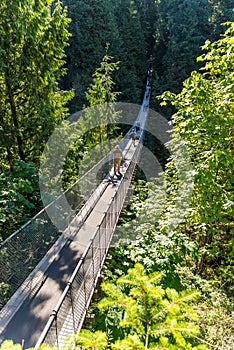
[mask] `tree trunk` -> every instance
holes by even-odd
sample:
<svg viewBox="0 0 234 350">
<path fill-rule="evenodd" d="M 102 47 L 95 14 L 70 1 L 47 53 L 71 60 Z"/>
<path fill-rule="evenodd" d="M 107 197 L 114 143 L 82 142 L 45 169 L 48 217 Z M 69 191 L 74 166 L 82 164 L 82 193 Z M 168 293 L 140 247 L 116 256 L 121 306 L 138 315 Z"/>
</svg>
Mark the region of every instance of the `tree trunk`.
<svg viewBox="0 0 234 350">
<path fill-rule="evenodd" d="M 9 83 L 7 74 L 7 72 L 5 77 L 6 79 L 6 85 L 11 107 L 11 112 L 13 124 L 16 130 L 16 136 L 18 152 L 21 160 L 25 160 L 25 156 L 23 150 L 23 143 L 22 138 L 20 134 L 19 125 L 18 121 L 17 114 L 14 97 L 12 89 Z"/>
<path fill-rule="evenodd" d="M 0 112 L 0 124 L 2 125 L 3 131 L 3 142 L 5 146 L 7 154 L 6 158 L 11 171 L 13 170 L 13 156 L 10 149 L 10 146 L 7 145 L 7 141 L 5 135 L 5 131 L 3 115 L 2 113 L 3 113 L 1 109 Z"/>
</svg>

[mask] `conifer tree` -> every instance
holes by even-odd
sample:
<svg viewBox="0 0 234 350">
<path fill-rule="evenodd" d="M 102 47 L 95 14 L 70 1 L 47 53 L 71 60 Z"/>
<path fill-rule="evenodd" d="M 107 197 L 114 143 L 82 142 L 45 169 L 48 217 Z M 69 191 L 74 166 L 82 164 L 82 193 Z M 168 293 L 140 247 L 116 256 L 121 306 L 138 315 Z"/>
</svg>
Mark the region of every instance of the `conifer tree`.
<svg viewBox="0 0 234 350">
<path fill-rule="evenodd" d="M 161 274 L 155 271 L 148 276 L 142 264 L 136 264 L 134 268 L 128 270 L 126 275 L 118 279 L 117 283 L 103 282 L 102 288 L 106 296 L 99 303 L 99 309 L 106 311 L 106 317 L 113 320 L 109 322 L 110 328 L 107 327 L 106 338 L 103 332 L 101 338 L 110 343 L 110 348 L 114 350 L 121 349 L 140 349 L 144 350 L 151 349 L 182 349 L 186 350 L 193 349 L 207 349 L 206 345 L 197 345 L 193 338 L 200 332 L 194 322 L 197 318 L 196 312 L 193 309 L 190 304 L 196 300 L 199 295 L 198 291 L 184 291 L 179 293 L 175 290 L 170 288 L 164 289 L 160 286 Z M 76 336 L 76 345 L 83 345 L 87 349 L 107 349 L 105 344 L 99 347 L 93 345 L 98 335 L 100 338 L 100 331 L 93 334 L 89 331 L 85 330 Z M 113 338 L 114 334 L 111 329 L 115 327 L 118 327 L 117 339 Z"/>
<path fill-rule="evenodd" d="M 145 40 L 143 30 L 141 24 L 140 16 L 135 1 L 125 0 L 116 0 L 116 14 L 120 37 L 121 37 L 123 44 L 123 51 L 121 59 L 120 71 L 118 77 L 118 85 L 122 94 L 121 96 L 122 100 L 131 102 L 140 103 L 147 71 L 146 64 L 147 61 Z"/>
<path fill-rule="evenodd" d="M 115 71 L 119 69 L 119 62 L 113 62 L 113 57 L 108 54 L 109 44 L 106 47 L 106 52 L 99 66 L 92 75 L 93 79 L 86 92 L 86 98 L 90 105 L 89 107 L 84 109 L 84 118 L 80 118 L 76 126 L 80 129 L 84 128 L 86 132 L 75 141 L 68 155 L 64 169 L 63 178 L 71 183 L 78 175 L 79 165 L 81 161 L 84 168 L 86 163 L 89 168 L 98 162 L 101 158 L 105 156 L 111 148 L 111 139 L 115 131 L 119 113 L 115 111 L 115 103 L 119 93 L 114 90 L 115 84 L 112 77 Z M 80 150 L 90 150 L 95 148 L 92 153 L 92 159 L 90 159 L 88 152 L 85 157 Z"/>
<path fill-rule="evenodd" d="M 147 57 L 149 57 L 153 53 L 155 42 L 155 38 L 156 24 L 158 16 L 158 5 L 160 1 L 158 0 L 135 0 L 136 5 L 138 10 L 138 12 L 140 15 L 142 29 L 144 33 L 145 40 L 147 47 Z"/>
<path fill-rule="evenodd" d="M 0 117 L 2 126 L 0 140 L 2 148 L 1 159 L 4 168 L 12 165 L 15 159 L 28 160 L 37 160 L 49 136 L 55 127 L 64 118 L 66 109 L 65 105 L 71 96 L 67 93 L 59 91 L 58 81 L 65 71 L 62 67 L 64 63 L 64 51 L 69 35 L 67 28 L 69 20 L 66 16 L 66 11 L 62 6 L 60 1 L 56 1 L 53 5 L 51 0 L 44 1 L 40 0 L 36 1 L 16 0 L 7 1 L 3 0 L 0 5 L 0 38 L 1 42 L 0 61 L 0 89 L 1 93 L 0 106 L 1 113 Z"/>
<path fill-rule="evenodd" d="M 197 0 L 172 0 L 168 1 L 162 0 L 159 4 L 159 15 L 156 33 L 156 41 L 155 52 L 157 72 L 160 78 L 161 91 L 169 90 L 175 92 L 179 92 L 182 82 L 187 78 L 191 71 L 197 68 L 196 58 L 201 52 L 200 46 L 205 42 L 208 33 L 207 29 L 209 20 L 209 13 L 207 7 L 207 0 L 195 1 Z"/>
<path fill-rule="evenodd" d="M 108 55 L 109 44 L 108 43 L 106 49 L 106 53 L 104 56 L 100 65 L 96 70 L 93 75 L 93 81 L 90 85 L 86 93 L 86 97 L 91 107 L 97 106 L 100 120 L 98 133 L 99 137 L 94 139 L 99 139 L 100 145 L 111 136 L 116 128 L 117 118 L 118 114 L 115 112 L 113 104 L 115 103 L 119 94 L 119 93 L 112 90 L 115 84 L 112 77 L 113 73 L 119 68 L 119 62 L 112 62 L 113 57 Z M 92 115 L 92 110 L 87 109 L 87 114 L 91 113 L 91 120 L 94 119 Z M 97 110 L 95 110 L 95 114 L 97 114 Z"/>
<path fill-rule="evenodd" d="M 232 21 L 234 19 L 233 4 L 228 0 L 224 1 L 202 0 L 161 0 L 158 5 L 158 13 L 155 25 L 155 48 L 154 52 L 155 60 L 155 68 L 159 78 L 157 82 L 158 86 L 156 88 L 158 93 L 168 90 L 178 93 L 182 87 L 182 83 L 190 74 L 194 70 L 199 69 L 200 63 L 196 61 L 196 57 L 201 54 L 201 47 L 204 43 L 206 39 L 217 40 L 219 36 L 224 30 L 221 25 L 222 22 Z"/>
<path fill-rule="evenodd" d="M 114 13 L 113 0 L 106 0 L 102 1 L 96 0 L 89 0 L 85 1 L 81 0 L 64 0 L 64 4 L 68 5 L 68 15 L 72 20 L 69 29 L 72 34 L 70 41 L 70 46 L 66 49 L 67 56 L 68 78 L 62 82 L 65 88 L 69 88 L 73 87 L 75 90 L 75 96 L 71 106 L 71 111 L 74 112 L 81 109 L 87 102 L 85 92 L 92 81 L 92 75 L 105 54 L 106 43 L 110 43 L 109 49 L 109 53 L 119 60 L 121 56 L 120 51 L 121 43 Z"/>
<path fill-rule="evenodd" d="M 213 41 L 218 40 L 219 40 L 219 36 L 224 32 L 223 24 L 229 21 L 234 21 L 234 8 L 233 1 L 231 0 L 209 0 L 208 3 L 209 3 L 210 13 L 210 21 L 212 25 L 211 30 L 211 34 L 208 38 Z"/>
</svg>

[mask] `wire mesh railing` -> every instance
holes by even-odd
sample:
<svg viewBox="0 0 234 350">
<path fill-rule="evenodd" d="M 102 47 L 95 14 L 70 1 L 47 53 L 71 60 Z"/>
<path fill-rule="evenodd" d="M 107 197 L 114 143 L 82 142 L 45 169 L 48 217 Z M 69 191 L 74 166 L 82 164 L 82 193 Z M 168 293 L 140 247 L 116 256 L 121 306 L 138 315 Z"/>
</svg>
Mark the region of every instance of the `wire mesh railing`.
<svg viewBox="0 0 234 350">
<path fill-rule="evenodd" d="M 71 340 L 70 336 L 81 329 L 85 316 L 93 294 L 96 284 L 112 239 L 112 236 L 125 200 L 131 182 L 131 178 L 143 144 L 139 143 L 135 150 L 133 158 L 129 164 L 124 177 L 120 183 L 118 189 L 115 193 L 114 197 L 112 197 L 107 210 L 104 215 L 80 260 L 60 299 L 49 320 L 34 349 L 37 350 L 42 343 L 60 346 L 69 346 Z"/>
<path fill-rule="evenodd" d="M 0 290 L 0 309 L 5 304 L 26 279 L 49 250 L 54 244 L 76 216 L 79 211 L 83 208 L 83 221 L 88 214 L 89 209 L 85 206 L 86 200 L 83 193 L 80 193 L 80 187 L 87 187 L 87 181 L 92 181 L 92 187 L 87 194 L 86 191 L 85 197 L 92 196 L 99 185 L 101 180 L 96 182 L 91 179 L 87 179 L 88 176 L 92 177 L 92 170 L 95 174 L 95 168 L 100 167 L 108 160 L 102 161 L 90 170 L 86 177 L 84 176 L 66 191 L 35 216 L 6 240 L 0 243 L 0 283 L 2 288 Z M 105 187 L 101 187 L 95 194 L 97 198 L 92 198 L 93 203 L 99 198 Z M 32 280 L 30 279 L 24 286 L 25 290 L 32 288 Z M 53 217 L 60 221 L 59 228 L 53 224 Z M 70 206 L 70 210 L 64 210 L 65 206 Z"/>
<path fill-rule="evenodd" d="M 48 205 L 39 213 L 7 239 L 0 243 L 0 285 L 5 287 L 0 289 L 1 308 L 6 303 L 19 287 L 23 285 L 24 291 L 33 292 L 42 283 L 43 273 L 39 274 L 35 268 L 49 253 L 54 251 L 54 247 L 67 229 L 70 229 L 66 238 L 74 236 L 86 218 L 105 190 L 106 186 L 102 181 L 106 176 L 112 163 L 112 152 L 110 152 L 61 195 Z M 50 318 L 46 327 L 37 344 L 41 342 L 60 345 L 65 341 L 67 335 L 77 332 L 82 325 L 100 271 L 102 266 L 127 193 L 130 185 L 132 175 L 140 153 L 147 114 L 143 104 L 135 124 L 140 122 L 141 132 L 137 146 L 134 151 L 133 157 L 121 181 L 118 189 L 111 201 L 107 211 L 77 266 L 63 293 L 57 306 Z M 119 143 L 121 149 L 127 152 L 126 145 L 129 144 L 130 134 L 128 133 Z M 53 222 L 53 217 L 60 220 L 59 229 Z M 97 178 L 96 174 L 103 174 Z M 91 201 L 93 205 L 86 205 Z M 77 220 L 78 215 L 82 221 Z M 63 209 L 69 207 L 67 211 Z M 143 103 L 146 99 L 146 94 Z"/>
<path fill-rule="evenodd" d="M 106 177 L 112 163 L 112 152 L 110 152 L 61 195 L 48 205 L 29 221 L 14 233 L 10 237 L 0 244 L 0 310 L 20 286 L 24 283 L 23 287 L 25 291 L 29 291 L 41 282 L 37 274 L 37 280 L 26 279 L 45 255 L 51 248 L 59 238 L 64 230 L 68 227 L 75 218 L 78 212 L 83 208 L 82 214 L 84 221 L 89 213 L 90 206 L 84 206 L 88 198 L 95 194 L 97 198 L 92 198 L 94 204 L 98 199 L 105 188 L 101 187 L 99 192 L 96 190 L 104 178 Z M 119 143 L 121 150 L 125 149 L 131 135 L 127 134 Z M 140 112 L 137 121 L 141 123 L 143 128 L 145 119 L 141 110 Z M 59 222 L 59 226 L 53 223 L 53 216 Z M 97 180 L 97 173 L 99 175 Z"/>
</svg>

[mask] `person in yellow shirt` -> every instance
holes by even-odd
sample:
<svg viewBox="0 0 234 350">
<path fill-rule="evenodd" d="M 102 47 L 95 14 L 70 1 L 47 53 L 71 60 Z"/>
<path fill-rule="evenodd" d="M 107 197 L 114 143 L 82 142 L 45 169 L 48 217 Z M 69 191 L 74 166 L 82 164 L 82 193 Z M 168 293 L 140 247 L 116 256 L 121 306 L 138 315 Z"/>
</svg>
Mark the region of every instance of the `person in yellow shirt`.
<svg viewBox="0 0 234 350">
<path fill-rule="evenodd" d="M 123 158 L 123 154 L 118 144 L 114 149 L 113 153 L 114 167 L 114 173 L 118 172 L 120 175 L 120 167 L 121 161 Z"/>
</svg>

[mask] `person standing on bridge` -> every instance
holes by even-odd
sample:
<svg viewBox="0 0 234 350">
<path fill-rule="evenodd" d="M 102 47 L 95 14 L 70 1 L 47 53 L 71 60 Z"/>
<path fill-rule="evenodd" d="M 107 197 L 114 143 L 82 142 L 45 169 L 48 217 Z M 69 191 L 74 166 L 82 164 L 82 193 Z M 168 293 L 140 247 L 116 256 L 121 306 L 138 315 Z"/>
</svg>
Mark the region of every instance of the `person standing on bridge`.
<svg viewBox="0 0 234 350">
<path fill-rule="evenodd" d="M 136 137 L 136 133 L 134 129 L 131 134 L 132 142 L 135 147 Z"/>
<path fill-rule="evenodd" d="M 119 146 L 120 145 L 117 145 L 114 150 L 113 152 L 114 166 L 114 174 L 116 174 L 116 169 L 119 174 L 120 174 L 120 166 L 121 160 L 123 157 L 122 151 L 121 150 Z"/>
<path fill-rule="evenodd" d="M 135 130 L 136 130 L 136 133 L 139 133 L 140 131 L 140 122 L 137 122 Z"/>
</svg>

